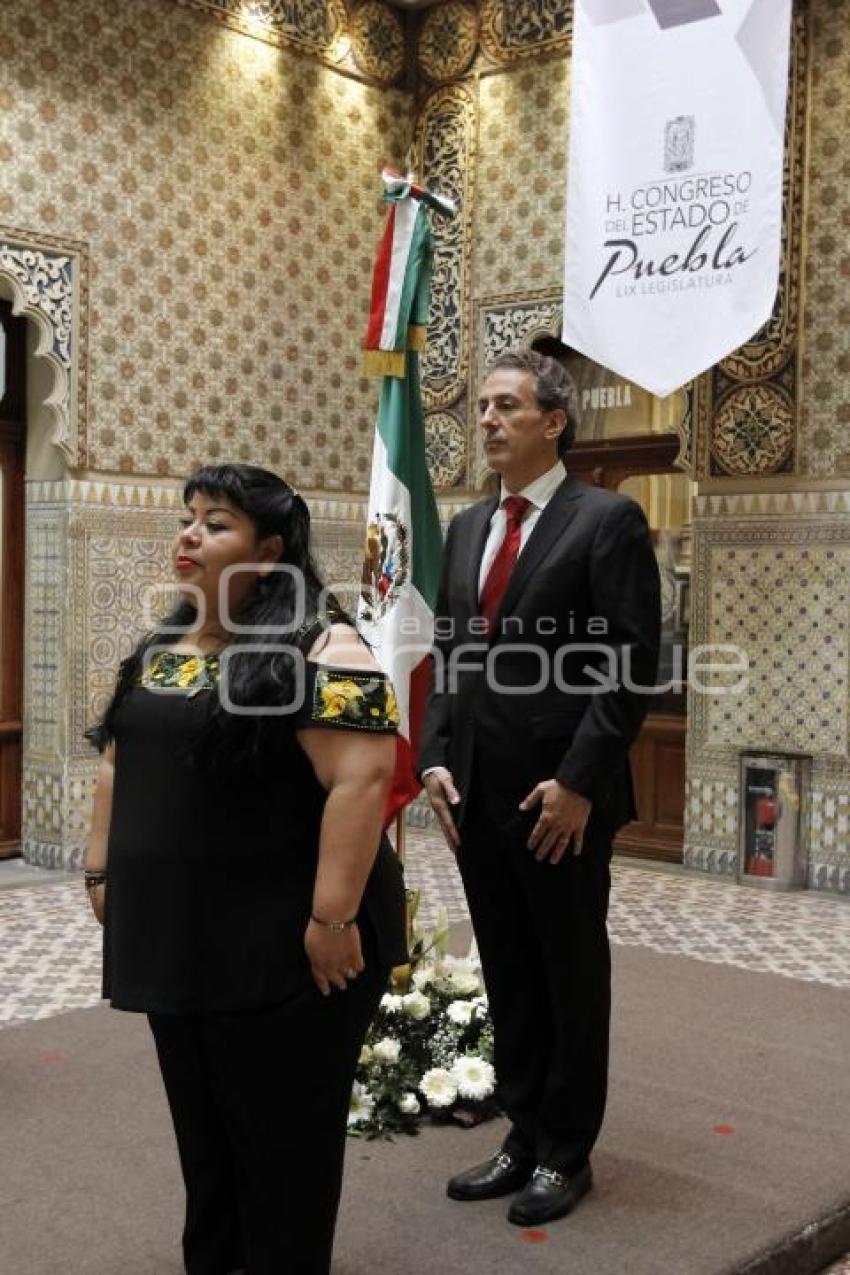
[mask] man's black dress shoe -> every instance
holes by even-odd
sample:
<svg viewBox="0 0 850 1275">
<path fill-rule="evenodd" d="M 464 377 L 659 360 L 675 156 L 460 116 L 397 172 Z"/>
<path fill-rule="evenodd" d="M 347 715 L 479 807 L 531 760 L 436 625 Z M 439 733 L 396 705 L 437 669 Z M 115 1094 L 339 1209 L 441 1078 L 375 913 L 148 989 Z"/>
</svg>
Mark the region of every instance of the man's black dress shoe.
<svg viewBox="0 0 850 1275">
<path fill-rule="evenodd" d="M 533 1167 L 533 1162 L 517 1159 L 505 1152 L 501 1152 L 489 1160 L 451 1178 L 447 1185 L 447 1195 L 454 1200 L 471 1201 L 494 1199 L 517 1191 L 528 1183 Z"/>
<path fill-rule="evenodd" d="M 586 1164 L 582 1169 L 568 1177 L 542 1166 L 535 1168 L 531 1179 L 512 1203 L 508 1213 L 508 1221 L 521 1226 L 537 1226 L 564 1216 L 572 1210 L 578 1202 L 592 1187 L 592 1174 L 590 1165 Z"/>
</svg>

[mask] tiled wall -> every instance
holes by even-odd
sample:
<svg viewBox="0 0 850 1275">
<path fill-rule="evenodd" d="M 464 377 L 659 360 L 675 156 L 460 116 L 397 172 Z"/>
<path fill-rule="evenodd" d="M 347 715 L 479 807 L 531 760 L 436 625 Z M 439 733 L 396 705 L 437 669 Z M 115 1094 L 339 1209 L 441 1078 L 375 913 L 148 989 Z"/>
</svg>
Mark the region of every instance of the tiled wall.
<svg viewBox="0 0 850 1275">
<path fill-rule="evenodd" d="M 839 820 L 835 801 L 850 790 L 848 755 L 848 686 L 850 663 L 850 493 L 837 491 L 742 493 L 698 497 L 695 507 L 691 644 L 724 644 L 747 653 L 746 686 L 740 694 L 690 694 L 688 733 L 689 768 L 685 858 L 687 865 L 726 873 L 735 872 L 738 840 L 738 763 L 741 752 L 794 753 L 813 757 L 810 801 L 803 805 L 802 816 L 810 885 L 817 888 L 850 892 L 850 840 L 846 820 Z M 704 678 L 714 688 L 740 679 L 737 673 Z M 702 658 L 723 663 L 729 656 L 720 653 Z"/>
<path fill-rule="evenodd" d="M 801 472 L 818 477 L 850 476 L 850 308 L 847 283 L 850 272 L 850 26 L 845 0 L 815 0 L 813 7 L 813 54 L 809 180 L 808 250 L 806 256 L 804 407 L 801 434 Z"/>
<path fill-rule="evenodd" d="M 0 224 L 85 242 L 91 257 L 88 416 L 72 449 L 78 464 L 109 474 L 185 474 L 200 458 L 229 457 L 271 464 L 303 486 L 343 491 L 367 486 L 376 388 L 359 374 L 359 347 L 368 307 L 371 267 L 381 223 L 377 170 L 381 161 L 400 161 L 412 131 L 411 96 L 346 76 L 293 48 L 278 48 L 240 34 L 204 12 L 160 0 L 74 0 L 74 4 L 8 0 L 0 7 Z"/>
<path fill-rule="evenodd" d="M 819 0 L 811 6 L 811 94 L 809 102 L 808 203 L 804 259 L 805 300 L 802 329 L 802 377 L 795 470 L 776 492 L 753 481 L 748 490 L 723 495 L 718 486 L 697 502 L 694 530 L 694 641 L 734 641 L 745 647 L 751 664 L 747 693 L 729 700 L 692 697 L 689 724 L 689 776 L 685 862 L 705 870 L 734 873 L 737 859 L 738 758 L 741 751 L 794 752 L 812 756 L 811 794 L 801 813 L 811 888 L 850 893 L 848 682 L 850 678 L 850 493 L 845 489 L 850 471 L 850 451 L 845 436 L 850 414 L 850 344 L 845 282 L 850 266 L 847 245 L 850 206 L 846 194 L 850 160 L 850 28 L 843 0 Z M 822 480 L 820 490 L 802 490 L 809 478 Z"/>
<path fill-rule="evenodd" d="M 531 69 L 526 65 L 481 78 L 479 108 L 480 157 L 477 171 L 474 250 L 474 285 L 477 298 L 506 293 L 532 293 L 542 288 L 561 288 L 563 275 L 566 139 L 569 97 L 569 61 L 560 58 Z"/>
</svg>

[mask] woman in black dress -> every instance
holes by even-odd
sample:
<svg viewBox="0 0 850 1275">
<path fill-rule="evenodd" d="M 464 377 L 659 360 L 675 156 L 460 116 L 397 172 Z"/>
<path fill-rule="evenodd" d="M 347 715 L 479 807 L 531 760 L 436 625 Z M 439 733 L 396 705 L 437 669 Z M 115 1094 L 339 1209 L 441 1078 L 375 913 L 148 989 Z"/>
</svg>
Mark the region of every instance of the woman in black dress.
<svg viewBox="0 0 850 1275">
<path fill-rule="evenodd" d="M 183 1243 L 187 1275 L 324 1275 L 328 1271 L 341 1181 L 349 1097 L 360 1047 L 393 965 L 405 959 L 402 879 L 397 862 L 381 830 L 384 801 L 393 771 L 397 712 L 391 686 L 334 602 L 327 606 L 309 551 L 309 515 L 303 500 L 277 476 L 249 465 L 205 466 L 189 479 L 173 555 L 182 601 L 121 666 L 114 696 L 92 738 L 102 753 L 86 867 L 89 898 L 104 926 L 104 994 L 115 1008 L 148 1013 L 172 1115 L 188 1195 Z"/>
</svg>

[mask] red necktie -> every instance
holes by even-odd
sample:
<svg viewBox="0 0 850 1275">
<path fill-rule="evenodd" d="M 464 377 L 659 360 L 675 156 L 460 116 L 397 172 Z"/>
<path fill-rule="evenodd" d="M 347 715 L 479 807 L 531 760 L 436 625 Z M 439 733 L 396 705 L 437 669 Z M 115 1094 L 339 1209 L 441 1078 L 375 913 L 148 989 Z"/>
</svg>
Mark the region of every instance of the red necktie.
<svg viewBox="0 0 850 1275">
<path fill-rule="evenodd" d="M 509 496 L 501 503 L 506 515 L 505 536 L 489 568 L 479 599 L 480 612 L 488 622 L 488 630 L 492 629 L 493 621 L 499 609 L 519 553 L 521 542 L 521 523 L 532 502 L 521 496 Z"/>
</svg>

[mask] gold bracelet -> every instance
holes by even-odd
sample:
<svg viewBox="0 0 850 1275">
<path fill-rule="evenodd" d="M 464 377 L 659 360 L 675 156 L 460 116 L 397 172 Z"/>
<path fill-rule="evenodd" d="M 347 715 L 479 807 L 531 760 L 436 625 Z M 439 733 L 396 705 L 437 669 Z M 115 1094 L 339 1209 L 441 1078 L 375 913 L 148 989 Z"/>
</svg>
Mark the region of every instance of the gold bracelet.
<svg viewBox="0 0 850 1275">
<path fill-rule="evenodd" d="M 311 920 L 336 934 L 342 933 L 357 921 L 357 916 L 341 921 L 325 921 L 318 917 L 313 913 L 311 913 Z"/>
</svg>

